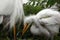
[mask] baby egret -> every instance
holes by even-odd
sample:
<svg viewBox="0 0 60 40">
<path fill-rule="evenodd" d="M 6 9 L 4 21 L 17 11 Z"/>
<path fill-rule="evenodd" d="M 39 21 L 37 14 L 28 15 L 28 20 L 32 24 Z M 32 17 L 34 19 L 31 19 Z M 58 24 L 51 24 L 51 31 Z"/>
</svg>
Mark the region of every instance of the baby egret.
<svg viewBox="0 0 60 40">
<path fill-rule="evenodd" d="M 24 19 L 24 28 L 22 32 L 22 35 L 24 35 L 24 34 L 30 26 L 32 24 L 31 28 L 30 29 L 31 33 L 35 35 L 41 35 L 42 34 L 47 36 L 45 37 L 50 37 L 50 35 L 49 31 L 40 25 L 39 21 L 36 17 L 35 15 L 27 17 Z"/>
<path fill-rule="evenodd" d="M 41 33 L 45 33 L 46 32 L 46 34 L 45 35 L 49 35 L 49 37 L 51 37 L 51 40 L 53 40 L 53 37 L 55 34 L 59 33 L 59 25 L 60 25 L 60 15 L 59 12 L 51 9 L 45 9 L 41 11 L 36 14 L 37 15 L 31 16 L 24 19 L 24 27 L 22 32 L 22 36 L 27 31 L 28 28 L 31 23 L 33 23 L 30 30 L 31 30 L 31 32 L 36 35 L 36 34 L 39 34 L 41 32 Z M 36 28 L 38 26 L 38 29 Z M 38 21 L 35 20 L 38 20 Z M 38 22 L 38 21 L 40 21 Z M 38 25 L 38 24 L 40 24 Z M 37 30 L 35 31 L 35 30 Z M 45 31 L 45 30 L 47 30 Z M 40 22 L 40 23 L 39 23 Z M 37 26 L 36 25 L 37 25 Z M 44 31 L 44 32 L 43 32 Z"/>
<path fill-rule="evenodd" d="M 48 39 L 50 38 L 50 32 L 45 28 L 40 25 L 39 19 L 37 19 L 35 15 L 27 17 L 24 19 L 24 28 L 22 32 L 22 35 L 24 35 L 24 33 L 27 31 L 27 29 L 30 27 L 30 30 L 32 34 L 34 34 L 34 35 L 41 35 L 41 34 L 44 35 L 49 38 Z M 30 25 L 32 26 L 30 27 Z M 32 24 L 32 25 L 31 24 Z"/>
</svg>

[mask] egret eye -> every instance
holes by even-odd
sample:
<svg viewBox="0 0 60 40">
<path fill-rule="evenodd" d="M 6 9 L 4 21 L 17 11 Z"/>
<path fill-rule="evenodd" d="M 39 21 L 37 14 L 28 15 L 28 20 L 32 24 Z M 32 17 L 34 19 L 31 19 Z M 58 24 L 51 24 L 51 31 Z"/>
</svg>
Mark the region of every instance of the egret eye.
<svg viewBox="0 0 60 40">
<path fill-rule="evenodd" d="M 41 26 L 45 27 L 44 26 L 46 25 L 42 23 L 41 22 Z"/>
<path fill-rule="evenodd" d="M 43 28 L 44 27 L 47 25 L 45 23 L 41 21 L 40 24 Z"/>
</svg>

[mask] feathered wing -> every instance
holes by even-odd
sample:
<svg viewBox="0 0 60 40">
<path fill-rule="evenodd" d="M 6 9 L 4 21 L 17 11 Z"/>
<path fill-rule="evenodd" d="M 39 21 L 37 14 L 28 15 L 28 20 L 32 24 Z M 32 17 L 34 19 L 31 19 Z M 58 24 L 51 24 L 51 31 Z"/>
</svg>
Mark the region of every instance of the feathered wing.
<svg viewBox="0 0 60 40">
<path fill-rule="evenodd" d="M 59 24 L 53 17 L 51 18 L 44 18 L 39 21 L 42 23 L 42 21 L 45 26 L 45 28 L 47 28 L 50 32 L 55 33 L 59 33 Z"/>
</svg>

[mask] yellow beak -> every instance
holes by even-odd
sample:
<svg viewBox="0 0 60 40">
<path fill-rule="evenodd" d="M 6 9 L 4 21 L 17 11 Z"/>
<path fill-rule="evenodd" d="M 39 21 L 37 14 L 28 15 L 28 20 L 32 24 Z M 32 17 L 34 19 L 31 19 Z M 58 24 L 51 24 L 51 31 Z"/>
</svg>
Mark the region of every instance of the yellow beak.
<svg viewBox="0 0 60 40">
<path fill-rule="evenodd" d="M 26 32 L 29 27 L 29 24 L 26 23 L 24 26 L 22 33 L 22 37 L 23 36 L 25 32 Z"/>
</svg>

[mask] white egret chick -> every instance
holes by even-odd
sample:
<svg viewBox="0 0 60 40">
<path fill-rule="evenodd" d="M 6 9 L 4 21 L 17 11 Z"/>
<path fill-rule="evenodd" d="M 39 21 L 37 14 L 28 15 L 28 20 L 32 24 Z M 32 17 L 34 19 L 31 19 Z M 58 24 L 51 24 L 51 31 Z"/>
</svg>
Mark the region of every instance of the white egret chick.
<svg viewBox="0 0 60 40">
<path fill-rule="evenodd" d="M 39 21 L 36 17 L 35 15 L 27 17 L 24 19 L 24 28 L 22 32 L 22 35 L 24 35 L 24 34 L 27 30 L 29 27 L 31 28 L 30 29 L 31 33 L 35 35 L 41 35 L 42 34 L 46 36 L 46 37 L 50 37 L 50 35 L 49 31 L 40 25 Z M 30 24 L 32 26 L 30 27 Z"/>
<path fill-rule="evenodd" d="M 40 32 L 43 33 L 44 30 L 44 34 L 46 32 L 46 34 L 45 35 L 48 33 L 51 38 L 51 40 L 53 40 L 53 36 L 59 33 L 59 25 L 60 25 L 60 13 L 59 12 L 52 9 L 45 9 L 39 12 L 34 17 L 31 17 L 31 18 L 28 17 L 27 18 L 26 20 L 24 19 L 24 22 L 26 22 L 26 23 L 24 23 L 24 29 L 23 30 L 22 36 L 25 33 L 25 31 L 28 31 L 26 29 L 28 29 L 29 25 L 32 22 L 36 24 L 32 24 L 31 29 L 30 29 L 33 34 L 35 33 L 35 34 L 39 34 Z M 35 31 L 35 28 L 38 26 L 38 29 L 36 29 L 37 31 Z M 44 29 L 46 29 L 46 31 Z M 34 30 L 34 32 L 32 30 Z M 37 32 L 37 33 L 35 33 L 35 32 Z M 38 21 L 40 21 L 38 22 Z M 39 23 L 39 22 L 41 22 Z M 38 25 L 36 26 L 36 25 Z M 45 25 L 43 26 L 43 25 Z M 34 26 L 32 27 L 32 26 Z M 33 28 L 33 27 L 35 27 Z M 39 29 L 39 31 L 38 30 Z M 39 31 L 41 31 L 39 32 Z M 33 20 L 32 20 L 33 19 Z M 37 21 L 38 20 L 38 21 Z M 39 24 L 39 25 L 38 24 Z M 42 28 L 42 29 L 41 28 Z M 47 31 L 47 32 L 46 31 Z"/>
</svg>

